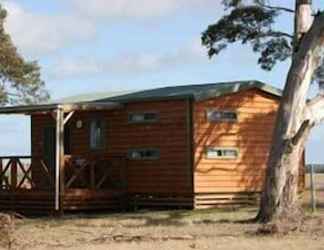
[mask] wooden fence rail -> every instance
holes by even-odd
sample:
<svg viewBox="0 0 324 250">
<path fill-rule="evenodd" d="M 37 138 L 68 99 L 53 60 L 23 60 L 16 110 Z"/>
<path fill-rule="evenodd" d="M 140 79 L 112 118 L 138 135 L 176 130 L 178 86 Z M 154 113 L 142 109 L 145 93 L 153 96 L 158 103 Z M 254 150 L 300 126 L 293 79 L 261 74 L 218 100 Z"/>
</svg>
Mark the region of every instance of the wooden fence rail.
<svg viewBox="0 0 324 250">
<path fill-rule="evenodd" d="M 47 181 L 49 189 L 52 183 L 50 171 L 43 159 L 35 158 L 30 157 L 32 156 L 0 156 L 0 190 L 13 191 L 26 190 L 30 190 L 39 188 L 32 175 L 33 166 L 36 166 L 42 169 L 41 173 L 45 173 L 44 177 Z"/>
<path fill-rule="evenodd" d="M 93 209 L 113 208 L 114 209 L 120 208 L 124 203 L 122 198 L 126 195 L 126 163 L 124 158 L 120 157 L 115 157 L 107 159 L 99 159 L 76 157 L 73 159 L 66 157 L 65 161 L 64 174 L 65 180 L 64 184 L 65 188 L 59 195 L 63 198 L 60 202 L 60 206 L 62 210 Z M 30 156 L 0 156 L 0 211 L 15 211 L 34 214 L 41 213 L 50 213 L 55 211 L 55 200 L 54 177 L 55 169 L 49 168 L 44 159 Z"/>
<path fill-rule="evenodd" d="M 66 161 L 65 182 L 65 189 L 81 188 L 85 189 L 98 190 L 117 187 L 120 188 L 126 186 L 126 166 L 125 159 L 121 157 L 115 157 L 107 159 L 99 159 L 93 160 L 80 157 L 74 157 L 74 159 L 70 159 Z"/>
</svg>

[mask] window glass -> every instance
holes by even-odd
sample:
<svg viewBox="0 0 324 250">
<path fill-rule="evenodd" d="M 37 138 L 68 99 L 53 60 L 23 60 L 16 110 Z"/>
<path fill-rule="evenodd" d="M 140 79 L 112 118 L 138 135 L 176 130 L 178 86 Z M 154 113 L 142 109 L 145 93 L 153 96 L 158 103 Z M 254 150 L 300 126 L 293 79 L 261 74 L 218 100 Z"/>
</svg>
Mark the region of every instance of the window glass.
<svg viewBox="0 0 324 250">
<path fill-rule="evenodd" d="M 93 149 L 102 149 L 104 146 L 104 123 L 102 120 L 98 119 L 93 119 L 95 120 L 91 120 L 90 125 L 90 148 Z"/>
<path fill-rule="evenodd" d="M 238 149 L 236 148 L 212 148 L 208 147 L 206 151 L 206 155 L 208 159 L 212 159 L 223 158 L 235 159 L 238 157 L 239 153 Z"/>
<path fill-rule="evenodd" d="M 209 122 L 236 122 L 237 120 L 237 113 L 232 111 L 226 111 L 212 110 L 208 110 L 207 113 L 207 118 Z"/>
<path fill-rule="evenodd" d="M 157 149 L 132 149 L 128 151 L 128 158 L 134 160 L 155 160 L 160 158 L 160 151 Z"/>
<path fill-rule="evenodd" d="M 149 113 L 130 113 L 128 117 L 128 118 L 129 123 L 141 123 L 150 122 L 154 122 L 158 120 L 158 114 L 156 113 L 151 112 Z"/>
</svg>

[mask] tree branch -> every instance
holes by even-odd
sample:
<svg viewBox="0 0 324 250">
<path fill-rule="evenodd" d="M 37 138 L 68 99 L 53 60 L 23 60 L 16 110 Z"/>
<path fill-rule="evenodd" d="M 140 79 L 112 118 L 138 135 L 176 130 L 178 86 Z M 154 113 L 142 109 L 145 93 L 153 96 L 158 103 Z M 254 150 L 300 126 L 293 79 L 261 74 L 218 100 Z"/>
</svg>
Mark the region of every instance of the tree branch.
<svg viewBox="0 0 324 250">
<path fill-rule="evenodd" d="M 288 38 L 293 39 L 294 37 L 294 36 L 288 33 L 283 32 L 279 31 L 270 31 L 265 33 L 261 33 L 257 36 L 260 37 L 280 37 L 284 36 Z"/>
<path fill-rule="evenodd" d="M 305 113 L 304 115 L 306 120 L 309 120 L 312 124 L 317 125 L 324 121 L 324 95 L 319 95 L 307 102 L 305 109 Z"/>
<path fill-rule="evenodd" d="M 260 6 L 264 8 L 270 9 L 271 10 L 284 11 L 290 13 L 294 13 L 296 12 L 292 9 L 284 7 L 278 6 L 272 6 L 260 3 Z"/>
<path fill-rule="evenodd" d="M 304 121 L 300 127 L 297 132 L 292 139 L 291 142 L 294 146 L 296 146 L 304 136 L 305 132 L 311 128 L 312 126 L 310 122 L 310 120 L 304 120 Z"/>
</svg>

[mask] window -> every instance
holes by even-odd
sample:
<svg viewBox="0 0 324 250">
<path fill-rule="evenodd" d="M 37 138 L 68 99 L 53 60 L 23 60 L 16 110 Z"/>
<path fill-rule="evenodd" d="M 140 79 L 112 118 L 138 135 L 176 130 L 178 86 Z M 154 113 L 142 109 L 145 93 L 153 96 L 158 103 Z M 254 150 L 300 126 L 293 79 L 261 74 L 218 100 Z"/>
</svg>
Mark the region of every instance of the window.
<svg viewBox="0 0 324 250">
<path fill-rule="evenodd" d="M 132 160 L 156 160 L 160 158 L 160 150 L 158 149 L 130 149 L 128 152 L 128 158 Z"/>
<path fill-rule="evenodd" d="M 159 118 L 157 113 L 151 112 L 148 112 L 144 113 L 130 113 L 128 116 L 128 122 L 131 123 L 145 123 L 156 122 Z"/>
<path fill-rule="evenodd" d="M 104 124 L 103 120 L 99 119 L 95 119 L 90 121 L 90 149 L 94 150 L 101 149 L 104 147 Z"/>
<path fill-rule="evenodd" d="M 66 126 L 64 129 L 64 154 L 66 155 L 70 155 L 71 153 L 71 130 L 70 126 Z"/>
<path fill-rule="evenodd" d="M 237 113 L 232 111 L 228 111 L 212 110 L 207 110 L 207 120 L 210 122 L 236 122 L 238 118 L 237 117 Z"/>
<path fill-rule="evenodd" d="M 239 154 L 239 150 L 236 148 L 216 148 L 208 147 L 206 150 L 206 155 L 207 159 L 235 159 L 237 158 Z"/>
</svg>

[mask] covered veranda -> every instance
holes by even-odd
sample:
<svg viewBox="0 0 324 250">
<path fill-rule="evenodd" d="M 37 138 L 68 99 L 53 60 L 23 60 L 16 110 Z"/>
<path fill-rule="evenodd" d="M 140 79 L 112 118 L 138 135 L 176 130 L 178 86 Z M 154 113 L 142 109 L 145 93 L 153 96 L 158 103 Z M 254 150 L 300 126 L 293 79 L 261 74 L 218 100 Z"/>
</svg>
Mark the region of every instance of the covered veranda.
<svg viewBox="0 0 324 250">
<path fill-rule="evenodd" d="M 113 102 L 106 102 L 102 103 L 94 102 L 85 103 L 36 105 L 25 106 L 7 107 L 0 108 L 0 115 L 14 115 L 21 114 L 30 116 L 35 115 L 50 115 L 55 125 L 55 153 L 54 166 L 50 166 L 44 156 L 27 155 L 21 156 L 0 156 L 0 210 L 5 211 L 13 211 L 25 213 L 62 213 L 68 210 L 83 210 L 96 209 L 117 208 L 122 205 L 121 199 L 126 193 L 126 188 L 125 169 L 126 165 L 124 157 L 117 157 L 108 160 L 104 158 L 88 159 L 81 158 L 76 155 L 71 155 L 67 157 L 64 152 L 64 142 L 65 126 L 77 112 L 104 112 L 109 110 L 122 109 L 124 105 Z M 110 188 L 103 184 L 108 181 L 114 167 L 120 182 L 119 188 Z M 34 172 L 37 168 L 37 174 Z"/>
</svg>

